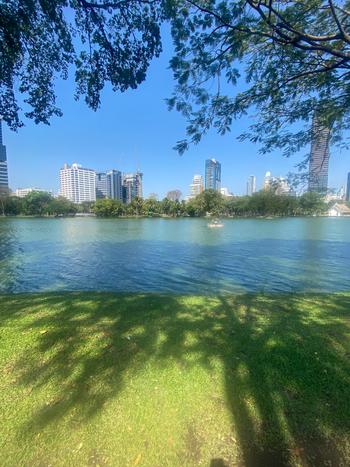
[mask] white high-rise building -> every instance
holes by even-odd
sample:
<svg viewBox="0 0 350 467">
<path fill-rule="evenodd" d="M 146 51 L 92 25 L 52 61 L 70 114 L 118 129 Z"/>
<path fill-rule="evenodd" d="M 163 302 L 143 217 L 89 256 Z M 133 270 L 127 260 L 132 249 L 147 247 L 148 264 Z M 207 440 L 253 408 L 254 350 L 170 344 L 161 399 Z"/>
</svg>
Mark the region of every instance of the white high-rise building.
<svg viewBox="0 0 350 467">
<path fill-rule="evenodd" d="M 194 175 L 192 183 L 190 185 L 190 193 L 188 198 L 193 198 L 202 193 L 203 189 L 203 177 L 200 175 Z"/>
<path fill-rule="evenodd" d="M 248 178 L 247 183 L 247 196 L 252 196 L 256 191 L 256 178 L 254 175 L 250 175 Z"/>
<path fill-rule="evenodd" d="M 272 180 L 271 172 L 269 171 L 267 171 L 265 175 L 264 180 L 263 189 L 265 190 L 269 190 L 271 188 Z"/>
<path fill-rule="evenodd" d="M 60 171 L 60 195 L 75 203 L 90 202 L 96 200 L 96 172 L 92 169 L 84 168 L 75 163 L 70 166 L 66 164 L 64 166 Z"/>
</svg>

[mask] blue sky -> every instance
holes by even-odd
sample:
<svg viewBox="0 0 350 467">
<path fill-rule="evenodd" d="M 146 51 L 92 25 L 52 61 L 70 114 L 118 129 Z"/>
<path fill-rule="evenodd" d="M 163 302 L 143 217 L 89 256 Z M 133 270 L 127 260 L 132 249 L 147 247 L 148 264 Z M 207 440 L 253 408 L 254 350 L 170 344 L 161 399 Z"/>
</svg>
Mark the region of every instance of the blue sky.
<svg viewBox="0 0 350 467">
<path fill-rule="evenodd" d="M 265 172 L 269 170 L 274 175 L 285 175 L 293 169 L 300 157 L 285 159 L 278 152 L 263 156 L 258 154 L 259 146 L 246 142 L 239 142 L 236 138 L 249 124 L 248 117 L 235 122 L 230 134 L 221 137 L 213 131 L 203 139 L 199 145 L 193 146 L 181 157 L 172 149 L 176 141 L 185 137 L 185 121 L 181 115 L 167 110 L 165 98 L 170 97 L 174 84 L 168 62 L 171 55 L 171 47 L 168 40 L 161 57 L 152 62 L 146 81 L 137 89 L 122 94 L 106 89 L 103 94 L 101 107 L 96 113 L 87 108 L 84 102 L 74 100 L 74 85 L 71 79 L 65 82 L 58 81 L 56 88 L 58 103 L 64 114 L 62 118 L 53 118 L 50 126 L 36 125 L 30 121 L 25 121 L 25 127 L 15 133 L 3 127 L 4 141 L 7 147 L 10 187 L 14 189 L 21 187 L 35 187 L 59 191 L 59 169 L 65 163 L 77 162 L 87 167 L 102 170 L 115 168 L 125 172 L 141 169 L 144 174 L 144 195 L 154 192 L 163 198 L 168 190 L 179 188 L 185 197 L 188 193 L 188 186 L 196 172 L 204 175 L 205 158 L 214 157 L 222 163 L 222 186 L 227 186 L 234 194 L 245 194 L 247 177 L 253 173 L 257 178 L 257 188 L 261 187 Z M 350 169 L 349 151 L 333 150 L 330 166 L 329 187 L 339 187 L 345 184 L 346 174 Z"/>
</svg>

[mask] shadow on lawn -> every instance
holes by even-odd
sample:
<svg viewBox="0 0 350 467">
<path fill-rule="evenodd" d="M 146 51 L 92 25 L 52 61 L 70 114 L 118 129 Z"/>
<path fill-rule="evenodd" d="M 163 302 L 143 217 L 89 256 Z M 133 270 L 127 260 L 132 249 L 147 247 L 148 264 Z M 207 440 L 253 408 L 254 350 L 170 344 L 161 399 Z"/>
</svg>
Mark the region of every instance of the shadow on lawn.
<svg viewBox="0 0 350 467">
<path fill-rule="evenodd" d="M 186 298 L 168 295 L 121 295 L 90 293 L 67 293 L 30 296 L 30 317 L 27 321 L 28 328 L 44 330 L 36 344 L 35 350 L 42 358 L 35 361 L 29 354 L 19 357 L 17 367 L 20 372 L 20 383 L 33 387 L 54 384 L 59 388 L 60 396 L 35 414 L 24 430 L 32 432 L 57 421 L 76 407 L 85 418 L 93 416 L 107 401 L 121 390 L 131 375 L 138 372 L 151 357 L 161 365 L 173 358 L 183 364 L 195 364 L 204 366 L 210 370 L 210 361 L 214 358 L 221 359 L 225 370 L 225 386 L 227 401 L 238 436 L 244 464 L 249 467 L 289 465 L 297 457 L 303 465 L 340 465 L 345 461 L 338 447 L 350 429 L 350 403 L 349 399 L 350 371 L 346 321 L 350 308 L 350 296 L 332 295 L 318 296 L 284 295 L 239 295 L 190 301 Z M 27 312 L 29 296 L 11 296 L 6 299 L 10 311 L 0 314 L 0 323 Z M 212 465 L 226 465 L 222 459 L 212 459 Z M 187 361 L 188 355 L 192 355 L 191 362 Z M 189 334 L 195 338 L 188 341 Z M 331 433 L 330 440 L 325 433 Z"/>
</svg>

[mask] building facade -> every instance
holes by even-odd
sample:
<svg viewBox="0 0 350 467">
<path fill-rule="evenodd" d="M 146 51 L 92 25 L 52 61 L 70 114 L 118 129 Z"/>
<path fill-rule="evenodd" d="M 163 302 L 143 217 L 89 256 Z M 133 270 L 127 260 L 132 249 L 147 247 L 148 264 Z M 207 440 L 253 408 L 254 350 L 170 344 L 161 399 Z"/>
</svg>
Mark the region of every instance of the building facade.
<svg viewBox="0 0 350 467">
<path fill-rule="evenodd" d="M 265 173 L 263 188 L 266 191 L 271 191 L 277 195 L 287 195 L 294 196 L 296 195 L 295 191 L 291 188 L 287 179 L 283 177 L 279 176 L 272 176 L 270 171 Z"/>
<path fill-rule="evenodd" d="M 77 204 L 84 202 L 92 202 L 96 200 L 96 172 L 92 169 L 84 168 L 75 163 L 70 166 L 66 164 L 64 166 L 60 171 L 60 195 Z"/>
<path fill-rule="evenodd" d="M 266 190 L 270 190 L 271 188 L 273 178 L 270 171 L 267 171 L 265 174 L 263 185 L 263 189 Z"/>
<path fill-rule="evenodd" d="M 106 173 L 107 179 L 107 198 L 114 199 L 118 200 L 122 202 L 123 200 L 122 173 L 119 171 L 114 169 L 112 170 L 111 170 Z"/>
<path fill-rule="evenodd" d="M 220 191 L 221 185 L 221 164 L 217 161 L 214 159 L 207 159 L 205 165 L 205 189 L 212 189 L 218 191 Z"/>
<path fill-rule="evenodd" d="M 97 173 L 96 174 L 96 199 L 103 199 L 107 197 L 107 176 L 106 172 L 99 172 Z"/>
<path fill-rule="evenodd" d="M 189 187 L 190 187 L 190 193 L 188 198 L 194 198 L 203 192 L 204 187 L 203 186 L 203 179 L 201 175 L 194 175 L 193 180 Z"/>
<path fill-rule="evenodd" d="M 129 204 L 135 197 L 143 198 L 143 193 L 142 182 L 143 174 L 138 171 L 134 173 L 123 174 L 123 199 L 124 203 Z"/>
<path fill-rule="evenodd" d="M 29 193 L 34 192 L 43 192 L 50 193 L 46 190 L 45 190 L 37 188 L 32 188 L 32 187 L 30 188 L 20 188 L 16 189 L 14 195 L 17 197 L 22 198 L 26 197 Z"/>
<path fill-rule="evenodd" d="M 345 197 L 346 201 L 350 201 L 350 173 L 349 171 L 347 178 L 347 184 L 346 193 Z"/>
<path fill-rule="evenodd" d="M 8 194 L 9 190 L 8 177 L 8 169 L 7 160 L 6 147 L 3 143 L 2 130 L 2 121 L 0 117 L 0 194 Z"/>
<path fill-rule="evenodd" d="M 252 196 L 256 191 L 256 178 L 254 175 L 250 175 L 248 178 L 247 183 L 247 196 Z"/>
<path fill-rule="evenodd" d="M 309 172 L 308 191 L 322 193 L 326 194 L 328 186 L 328 173 L 330 152 L 329 151 L 329 147 L 331 132 L 330 128 L 326 127 L 319 123 L 317 117 L 313 117 L 312 130 L 311 150 L 309 162 Z"/>
</svg>

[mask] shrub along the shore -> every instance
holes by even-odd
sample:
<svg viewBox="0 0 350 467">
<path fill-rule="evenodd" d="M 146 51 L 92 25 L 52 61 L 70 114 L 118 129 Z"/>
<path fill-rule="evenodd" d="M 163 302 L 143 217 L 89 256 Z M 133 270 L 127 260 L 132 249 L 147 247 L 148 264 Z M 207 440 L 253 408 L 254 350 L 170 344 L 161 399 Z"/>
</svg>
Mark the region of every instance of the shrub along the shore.
<svg viewBox="0 0 350 467">
<path fill-rule="evenodd" d="M 324 214 L 328 210 L 328 205 L 319 194 L 310 192 L 306 193 L 299 197 L 284 195 L 278 195 L 271 191 L 260 191 L 251 196 L 237 197 L 225 197 L 213 190 L 206 190 L 187 202 L 173 201 L 166 198 L 160 201 L 151 198 L 147 199 L 135 198 L 127 205 L 118 200 L 110 199 L 100 199 L 93 203 L 85 203 L 77 205 L 62 197 L 55 198 L 48 193 L 33 191 L 23 198 L 11 196 L 0 198 L 0 214 L 7 215 L 54 216 L 74 215 L 78 212 L 93 213 L 100 217 L 143 216 L 155 217 L 159 216 L 180 217 L 202 217 L 208 214 L 225 217 L 230 216 L 252 217 L 259 216 L 296 216 Z"/>
<path fill-rule="evenodd" d="M 172 201 L 166 198 L 161 201 L 150 199 L 143 200 L 136 197 L 131 203 L 126 205 L 117 200 L 105 199 L 97 200 L 92 209 L 98 217 L 116 217 L 126 215 L 165 216 L 178 217 L 186 216 L 195 217 L 201 217 L 210 214 L 216 216 L 292 216 L 323 214 L 329 207 L 318 193 L 306 193 L 299 197 L 283 195 L 277 195 L 270 191 L 261 191 L 251 196 L 226 198 L 216 191 L 212 190 L 207 190 L 187 202 Z"/>
</svg>

